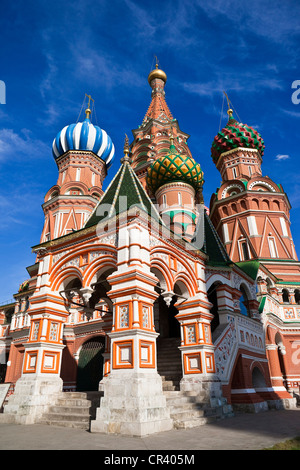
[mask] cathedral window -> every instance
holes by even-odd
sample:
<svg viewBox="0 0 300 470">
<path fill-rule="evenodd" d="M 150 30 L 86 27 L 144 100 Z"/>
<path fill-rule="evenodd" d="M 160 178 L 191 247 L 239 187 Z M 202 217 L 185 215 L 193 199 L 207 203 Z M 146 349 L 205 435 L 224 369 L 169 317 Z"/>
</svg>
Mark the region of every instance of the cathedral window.
<svg viewBox="0 0 300 470">
<path fill-rule="evenodd" d="M 52 199 L 58 196 L 59 194 L 59 192 L 57 191 L 53 191 L 50 196 L 50 199 Z"/>
<path fill-rule="evenodd" d="M 240 312 L 241 314 L 246 316 L 250 316 L 249 309 L 249 300 L 245 290 L 241 285 L 240 290 L 240 291 L 242 294 L 240 298 Z"/>
<path fill-rule="evenodd" d="M 72 188 L 65 194 L 72 195 L 81 195 L 83 194 L 81 190 L 78 188 Z"/>
<path fill-rule="evenodd" d="M 283 303 L 289 303 L 289 293 L 287 289 L 283 289 L 282 292 L 282 299 Z"/>
<path fill-rule="evenodd" d="M 300 291 L 299 289 L 295 289 L 294 293 L 295 299 L 296 304 L 300 304 Z"/>
<path fill-rule="evenodd" d="M 80 181 L 80 178 L 81 168 L 77 168 L 76 171 L 76 181 Z"/>
<path fill-rule="evenodd" d="M 241 261 L 245 261 L 250 259 L 249 249 L 248 244 L 246 239 L 241 239 L 243 240 L 239 240 L 238 243 L 240 258 Z"/>
<path fill-rule="evenodd" d="M 247 242 L 242 242 L 242 248 L 243 256 L 244 260 L 248 260 L 249 258 L 249 254 L 248 249 Z"/>
</svg>

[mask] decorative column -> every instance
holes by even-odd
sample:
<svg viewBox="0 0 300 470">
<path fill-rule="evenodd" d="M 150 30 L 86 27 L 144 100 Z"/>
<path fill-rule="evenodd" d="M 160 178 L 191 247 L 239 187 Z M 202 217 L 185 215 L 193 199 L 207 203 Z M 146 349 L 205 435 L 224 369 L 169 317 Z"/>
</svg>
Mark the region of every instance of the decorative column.
<svg viewBox="0 0 300 470">
<path fill-rule="evenodd" d="M 278 348 L 278 344 L 266 344 L 266 355 L 267 355 L 270 372 L 270 376 L 271 382 L 273 389 L 278 397 L 279 398 L 291 398 L 291 396 L 288 392 L 284 385 L 281 368 L 280 367 L 278 354 L 279 354 Z"/>
<path fill-rule="evenodd" d="M 158 335 L 154 328 L 153 305 L 157 295 L 154 290 L 157 280 L 150 271 L 150 255 L 149 232 L 140 224 L 133 220 L 129 225 L 119 229 L 118 254 L 118 270 L 108 277 L 111 288 L 108 294 L 114 305 L 112 330 L 108 335 L 110 339 L 110 373 L 104 377 L 101 383 L 101 388 L 104 392 L 104 396 L 101 400 L 101 405 L 97 412 L 96 420 L 91 423 L 91 432 L 115 433 L 140 436 L 172 429 L 172 423 L 166 403 L 166 399 L 162 391 L 162 380 L 157 372 L 156 363 L 156 339 Z"/>
<path fill-rule="evenodd" d="M 25 348 L 21 378 L 16 382 L 15 391 L 5 408 L 4 413 L 14 415 L 15 421 L 20 424 L 32 424 L 38 422 L 42 415 L 54 401 L 57 393 L 62 392 L 62 381 L 60 377 L 61 359 L 63 346 L 63 326 L 68 316 L 61 298 L 50 292 L 50 288 L 46 286 L 49 261 L 49 255 L 40 261 L 39 276 L 40 286 L 31 299 L 31 307 L 28 313 L 31 318 L 30 332 L 28 341 L 24 344 Z"/>
<path fill-rule="evenodd" d="M 216 374 L 214 350 L 214 346 L 212 342 L 210 323 L 213 317 L 209 310 L 211 304 L 197 296 L 182 303 L 182 305 L 176 303 L 176 307 L 179 311 L 176 317 L 180 323 L 181 327 L 181 347 L 183 375 L 180 385 L 181 391 L 192 391 L 197 393 L 197 397 L 199 401 L 213 403 L 215 399 L 220 399 L 222 395 L 221 383 Z"/>
</svg>

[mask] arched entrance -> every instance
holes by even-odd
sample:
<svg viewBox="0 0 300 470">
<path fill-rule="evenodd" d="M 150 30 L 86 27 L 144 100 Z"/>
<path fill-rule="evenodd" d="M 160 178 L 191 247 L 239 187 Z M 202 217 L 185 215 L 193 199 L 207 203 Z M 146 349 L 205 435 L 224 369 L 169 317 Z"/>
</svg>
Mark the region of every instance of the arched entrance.
<svg viewBox="0 0 300 470">
<path fill-rule="evenodd" d="M 210 312 L 213 316 L 213 318 L 211 322 L 211 329 L 212 335 L 216 329 L 219 325 L 220 323 L 218 310 L 218 306 L 217 289 L 221 284 L 219 283 L 215 283 L 208 289 L 207 296 L 208 296 L 208 300 L 212 305 Z M 213 338 L 214 340 L 214 336 L 213 334 Z"/>
<path fill-rule="evenodd" d="M 154 304 L 154 316 L 156 331 L 160 333 L 160 338 L 180 338 L 180 325 L 177 319 L 175 318 L 178 313 L 177 309 L 174 305 L 176 302 L 176 298 L 174 295 L 169 307 L 166 303 L 162 295 L 159 295 Z"/>
<path fill-rule="evenodd" d="M 104 336 L 97 336 L 85 342 L 82 346 L 79 355 L 77 375 L 77 385 L 76 387 L 77 391 L 98 391 L 99 383 L 103 376 L 103 358 L 102 353 L 104 350 L 105 340 Z"/>
<path fill-rule="evenodd" d="M 256 366 L 253 368 L 252 375 L 252 384 L 254 389 L 256 390 L 261 388 L 265 388 L 267 387 L 264 375 L 263 374 L 260 369 Z"/>
<path fill-rule="evenodd" d="M 158 283 L 157 290 L 160 294 L 154 304 L 154 314 L 155 328 L 159 335 L 157 342 L 157 368 L 158 372 L 163 378 L 163 390 L 170 390 L 179 389 L 179 385 L 182 375 L 181 353 L 179 349 L 181 341 L 180 324 L 176 317 L 179 312 L 175 305 L 177 301 L 176 290 L 174 285 L 174 294 L 168 306 L 164 296 L 164 292 Z"/>
</svg>

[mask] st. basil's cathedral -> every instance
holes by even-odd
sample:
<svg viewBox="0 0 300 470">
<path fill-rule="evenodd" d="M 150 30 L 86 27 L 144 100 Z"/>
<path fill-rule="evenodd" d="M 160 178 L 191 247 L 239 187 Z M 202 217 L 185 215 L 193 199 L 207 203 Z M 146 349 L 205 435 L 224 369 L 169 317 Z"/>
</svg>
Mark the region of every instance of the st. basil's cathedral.
<svg viewBox="0 0 300 470">
<path fill-rule="evenodd" d="M 44 221 L 40 242 L 33 247 L 37 262 L 27 268 L 28 278 L 21 285 L 12 303 L 2 306 L 0 311 L 1 393 L 0 422 L 23 424 L 46 423 L 50 425 L 79 427 L 97 433 L 112 433 L 141 436 L 172 429 L 189 428 L 232 416 L 237 412 L 266 412 L 270 410 L 296 407 L 299 403 L 300 369 L 300 269 L 290 228 L 290 203 L 282 187 L 261 172 L 265 145 L 262 137 L 253 127 L 237 122 L 229 105 L 227 125 L 214 137 L 211 148 L 212 162 L 221 174 L 221 184 L 212 195 L 209 208 L 205 206 L 202 194 L 204 176 L 200 164 L 195 161 L 188 146 L 189 135 L 180 129 L 165 100 L 166 73 L 157 66 L 147 77 L 152 91 L 150 105 L 140 125 L 132 131 L 132 143 L 126 136 L 123 155 L 115 156 L 115 147 L 107 132 L 92 123 L 90 105 L 86 109 L 84 121 L 64 126 L 53 141 L 52 151 L 58 170 L 58 179 L 45 196 L 43 205 Z M 120 160 L 119 169 L 104 192 L 103 183 L 115 158 Z"/>
</svg>

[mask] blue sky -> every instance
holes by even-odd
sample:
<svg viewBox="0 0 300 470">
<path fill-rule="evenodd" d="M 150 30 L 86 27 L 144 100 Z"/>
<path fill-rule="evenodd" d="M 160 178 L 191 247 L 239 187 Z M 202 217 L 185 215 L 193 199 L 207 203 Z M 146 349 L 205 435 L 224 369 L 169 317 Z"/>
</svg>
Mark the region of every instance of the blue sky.
<svg viewBox="0 0 300 470">
<path fill-rule="evenodd" d="M 300 184 L 298 176 L 300 105 L 292 103 L 292 83 L 300 78 L 299 62 L 300 44 L 300 5 L 298 1 L 258 0 L 247 1 L 197 0 L 88 0 L 70 1 L 16 0 L 12 2 L 0 0 L 0 79 L 6 84 L 6 104 L 0 104 L 0 233 L 1 279 L 0 302 L 12 298 L 20 283 L 28 277 L 26 267 L 36 262 L 30 247 L 39 243 L 43 222 L 42 204 L 44 196 L 57 179 L 57 168 L 51 153 L 52 142 L 58 131 L 66 125 L 77 121 L 85 94 L 91 94 L 95 101 L 97 122 L 111 136 L 116 148 L 116 157 L 105 183 L 105 187 L 119 167 L 125 132 L 132 141 L 132 129 L 138 128 L 150 103 L 151 91 L 146 79 L 157 55 L 162 69 L 167 73 L 166 100 L 181 129 L 190 135 L 189 146 L 195 159 L 200 163 L 205 174 L 204 197 L 208 206 L 211 194 L 219 186 L 220 176 L 210 157 L 211 144 L 221 125 L 226 125 L 226 113 L 221 120 L 223 89 L 227 92 L 241 121 L 253 126 L 262 134 L 266 147 L 263 164 L 263 174 L 282 184 L 292 205 L 291 217 L 294 240 L 300 257 Z"/>
</svg>

